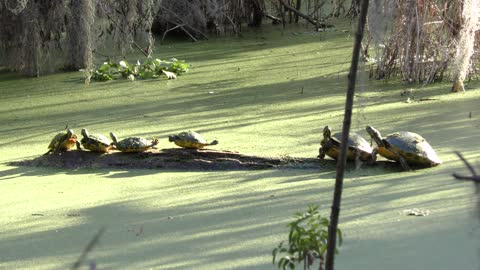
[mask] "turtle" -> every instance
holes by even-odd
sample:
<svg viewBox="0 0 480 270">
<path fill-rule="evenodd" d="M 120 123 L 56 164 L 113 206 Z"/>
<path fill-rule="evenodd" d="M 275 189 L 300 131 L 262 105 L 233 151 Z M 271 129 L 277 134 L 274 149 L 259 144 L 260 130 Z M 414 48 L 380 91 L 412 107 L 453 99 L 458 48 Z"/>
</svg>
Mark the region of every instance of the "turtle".
<svg viewBox="0 0 480 270">
<path fill-rule="evenodd" d="M 112 140 L 112 145 L 116 147 L 116 149 L 122 152 L 144 152 L 150 149 L 151 148 L 155 148 L 155 146 L 159 143 L 158 139 L 154 138 L 150 141 L 144 138 L 136 137 L 129 137 L 119 141 L 113 132 L 112 133 L 111 131 L 110 136 Z"/>
<path fill-rule="evenodd" d="M 67 129 L 66 132 L 61 132 L 54 136 L 48 147 L 49 150 L 44 154 L 46 155 L 52 152 L 56 154 L 60 151 L 65 151 L 71 149 L 75 146 L 79 149 L 80 149 L 80 144 L 77 139 L 77 136 L 72 129 Z"/>
<path fill-rule="evenodd" d="M 370 164 L 375 161 L 375 157 L 372 155 L 373 149 L 367 141 L 360 135 L 356 133 L 350 134 L 348 139 L 347 158 L 348 161 L 353 161 L 357 160 L 357 158 L 361 161 L 367 162 Z M 342 135 L 341 131 L 332 135 L 332 130 L 329 126 L 325 126 L 323 130 L 323 140 L 321 141 L 321 145 L 318 156 L 320 159 L 324 159 L 326 154 L 327 155 L 335 160 L 339 157 Z"/>
<path fill-rule="evenodd" d="M 89 134 L 89 132 L 85 128 L 81 130 L 81 133 L 83 137 L 81 140 L 81 144 L 83 148 L 87 149 L 93 152 L 107 153 L 113 149 L 115 148 L 107 137 L 101 134 Z"/>
<path fill-rule="evenodd" d="M 196 132 L 192 131 L 188 130 L 190 131 L 185 131 L 175 135 L 170 135 L 169 137 L 169 141 L 174 143 L 178 146 L 189 149 L 199 149 L 212 145 L 217 145 L 219 141 L 215 140 L 209 143 L 199 134 Z"/>
<path fill-rule="evenodd" d="M 431 167 L 436 166 L 442 163 L 441 161 L 432 147 L 422 136 L 416 133 L 404 131 L 397 132 L 387 135 L 384 139 L 378 130 L 371 126 L 367 126 L 366 130 L 378 146 L 374 150 L 373 155 L 379 154 L 387 159 L 399 162 L 404 170 L 410 170 L 409 166 L 424 167 Z"/>
</svg>

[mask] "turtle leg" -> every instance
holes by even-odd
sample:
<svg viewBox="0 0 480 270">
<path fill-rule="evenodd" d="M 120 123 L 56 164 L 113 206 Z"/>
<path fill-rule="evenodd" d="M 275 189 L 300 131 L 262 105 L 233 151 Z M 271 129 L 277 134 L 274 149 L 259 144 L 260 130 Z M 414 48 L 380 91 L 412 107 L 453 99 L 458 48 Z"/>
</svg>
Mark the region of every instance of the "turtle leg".
<svg viewBox="0 0 480 270">
<path fill-rule="evenodd" d="M 411 169 L 406 161 L 402 156 L 398 155 L 400 164 L 401 164 L 403 170 L 406 171 L 411 171 Z"/>
<path fill-rule="evenodd" d="M 80 142 L 76 141 L 76 144 L 77 150 L 82 150 Z"/>
<path fill-rule="evenodd" d="M 396 151 L 392 149 L 390 151 L 394 153 L 396 155 L 401 166 L 404 171 L 411 171 L 411 169 L 405 159 Z"/>
<path fill-rule="evenodd" d="M 377 157 L 378 152 L 377 149 L 374 149 L 371 154 L 367 161 L 367 164 L 370 165 L 374 165 L 376 163 Z"/>
<path fill-rule="evenodd" d="M 62 144 L 59 144 L 55 146 L 53 150 L 53 154 L 57 155 L 60 151 L 61 145 Z"/>
<path fill-rule="evenodd" d="M 322 160 L 325 158 L 326 153 L 323 148 L 324 147 L 320 147 L 319 149 L 319 153 L 318 157 L 321 161 Z"/>
</svg>

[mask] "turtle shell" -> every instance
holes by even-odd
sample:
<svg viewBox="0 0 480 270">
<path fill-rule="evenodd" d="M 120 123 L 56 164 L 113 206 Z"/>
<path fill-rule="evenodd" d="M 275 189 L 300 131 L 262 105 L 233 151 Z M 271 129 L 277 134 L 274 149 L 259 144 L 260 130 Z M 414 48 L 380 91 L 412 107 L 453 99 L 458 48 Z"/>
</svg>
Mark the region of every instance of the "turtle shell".
<svg viewBox="0 0 480 270">
<path fill-rule="evenodd" d="M 148 150 L 158 144 L 158 139 L 154 139 L 151 141 L 143 138 L 137 137 L 129 137 L 117 142 L 116 144 L 116 148 L 121 151 L 124 152 L 143 152 Z"/>
<path fill-rule="evenodd" d="M 83 137 L 81 141 L 81 144 L 84 148 L 94 152 L 98 152 L 105 153 L 109 152 L 112 148 L 110 140 L 105 136 L 101 134 L 88 134 L 85 129 L 82 132 Z"/>
<path fill-rule="evenodd" d="M 360 135 L 356 133 L 350 134 L 348 139 L 347 158 L 348 161 L 354 161 L 358 158 L 363 161 L 370 161 L 372 156 L 373 149 L 367 141 Z M 340 151 L 342 132 L 333 134 L 328 140 L 323 140 L 321 144 L 324 149 L 325 153 L 330 157 L 334 159 L 338 159 Z"/>
<path fill-rule="evenodd" d="M 421 135 L 411 132 L 402 131 L 387 135 L 383 140 L 384 146 L 379 146 L 377 151 L 386 158 L 392 160 L 399 161 L 398 156 L 394 153 L 397 153 L 402 156 L 409 165 L 430 167 L 438 165 L 442 163 L 441 161 L 432 147 Z"/>
<path fill-rule="evenodd" d="M 210 143 L 209 143 L 199 134 L 193 131 L 186 131 L 180 133 L 176 135 L 171 135 L 169 136 L 169 140 L 170 142 L 174 142 L 177 146 L 179 146 L 183 148 L 196 149 L 200 149 L 210 145 L 215 145 L 219 142 L 215 140 Z"/>
<path fill-rule="evenodd" d="M 70 129 L 69 129 L 65 132 L 61 132 L 55 135 L 53 139 L 51 141 L 48 147 L 49 151 L 45 154 L 47 154 L 51 152 L 66 151 L 72 149 L 76 144 L 78 148 L 77 135 Z"/>
</svg>

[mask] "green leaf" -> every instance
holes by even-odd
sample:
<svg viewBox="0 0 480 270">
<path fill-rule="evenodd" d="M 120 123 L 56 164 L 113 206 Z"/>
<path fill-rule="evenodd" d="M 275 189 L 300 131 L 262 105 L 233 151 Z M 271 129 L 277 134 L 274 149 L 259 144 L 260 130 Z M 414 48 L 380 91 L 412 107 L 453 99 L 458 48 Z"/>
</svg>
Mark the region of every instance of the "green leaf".
<svg viewBox="0 0 480 270">
<path fill-rule="evenodd" d="M 107 62 L 104 62 L 100 67 L 98 70 L 100 72 L 104 72 L 111 68 L 111 64 Z"/>
</svg>

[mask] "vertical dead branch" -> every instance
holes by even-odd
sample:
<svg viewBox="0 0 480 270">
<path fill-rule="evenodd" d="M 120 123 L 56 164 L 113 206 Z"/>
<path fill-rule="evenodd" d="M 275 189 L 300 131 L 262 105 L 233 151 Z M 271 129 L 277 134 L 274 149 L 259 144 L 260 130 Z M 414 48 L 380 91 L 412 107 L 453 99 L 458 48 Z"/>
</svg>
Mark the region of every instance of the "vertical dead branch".
<svg viewBox="0 0 480 270">
<path fill-rule="evenodd" d="M 348 85 L 342 133 L 341 149 L 337 163 L 335 188 L 331 210 L 330 224 L 328 231 L 327 249 L 325 270 L 334 270 L 334 261 L 336 242 L 338 223 L 340 211 L 341 199 L 343 188 L 343 181 L 346 162 L 346 153 L 351 122 L 356 76 L 358 66 L 361 44 L 363 37 L 367 14 L 368 10 L 369 0 L 362 0 L 359 19 L 355 36 L 351 65 L 348 77 Z"/>
<path fill-rule="evenodd" d="M 296 10 L 300 10 L 299 11 L 301 10 L 302 3 L 301 5 L 302 1 L 301 3 L 302 0 L 296 0 L 296 7 L 295 5 Z M 299 21 L 299 17 L 297 13 L 295 15 L 295 23 L 298 23 Z"/>
</svg>

